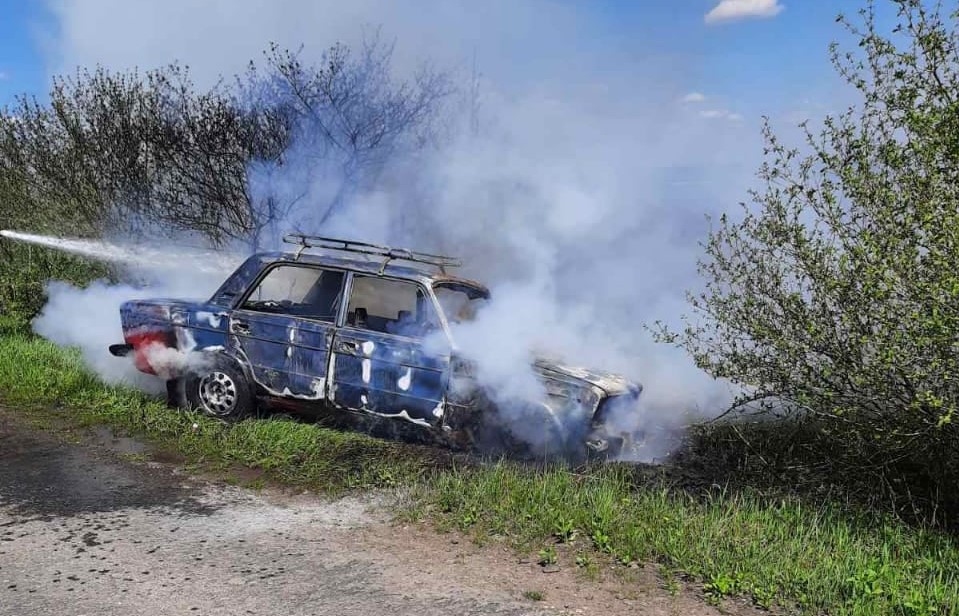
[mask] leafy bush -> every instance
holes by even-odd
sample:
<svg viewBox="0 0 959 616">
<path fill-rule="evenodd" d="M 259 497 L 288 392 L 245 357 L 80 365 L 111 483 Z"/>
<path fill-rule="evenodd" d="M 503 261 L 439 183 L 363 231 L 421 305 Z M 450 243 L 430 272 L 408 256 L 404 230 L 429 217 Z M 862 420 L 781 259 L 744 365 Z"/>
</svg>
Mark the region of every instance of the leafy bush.
<svg viewBox="0 0 959 616">
<path fill-rule="evenodd" d="M 44 289 L 46 282 L 52 279 L 64 280 L 81 286 L 96 278 L 107 276 L 109 272 L 103 265 L 88 262 L 57 251 L 0 239 L 0 332 L 26 331 L 32 318 L 38 314 L 46 300 Z"/>
<path fill-rule="evenodd" d="M 664 337 L 688 348 L 701 368 L 743 386 L 739 404 L 758 403 L 761 407 L 815 419 L 821 438 L 840 442 L 834 464 L 852 473 L 876 472 L 891 493 L 902 495 L 914 489 L 945 493 L 955 492 L 959 466 L 959 238 L 959 42 L 955 13 L 946 17 L 917 0 L 893 0 L 899 20 L 892 32 L 880 33 L 872 3 L 857 20 L 839 19 L 859 40 L 859 51 L 844 54 L 834 45 L 831 56 L 838 71 L 862 95 L 861 105 L 826 121 L 818 133 L 806 126 L 806 151 L 786 147 L 766 124 L 766 161 L 759 174 L 765 188 L 753 192 L 740 218 L 722 217 L 707 241 L 700 268 L 707 285 L 703 293 L 689 297 L 695 314 L 683 332 L 663 331 Z M 899 477 L 905 468 L 911 471 L 912 485 Z M 923 485 L 915 485 L 917 468 Z"/>
</svg>

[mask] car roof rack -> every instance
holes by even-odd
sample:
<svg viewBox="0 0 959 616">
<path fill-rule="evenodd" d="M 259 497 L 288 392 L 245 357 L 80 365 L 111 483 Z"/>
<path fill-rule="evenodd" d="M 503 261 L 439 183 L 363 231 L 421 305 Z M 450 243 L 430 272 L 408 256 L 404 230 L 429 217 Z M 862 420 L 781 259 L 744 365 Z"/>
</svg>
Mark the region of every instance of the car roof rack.
<svg viewBox="0 0 959 616">
<path fill-rule="evenodd" d="M 356 241 L 294 233 L 285 235 L 282 240 L 286 243 L 301 246 L 295 255 L 297 260 L 306 249 L 315 248 L 354 253 L 385 258 L 378 274 L 383 274 L 388 263 L 394 260 L 399 260 L 426 264 L 438 267 L 442 273 L 446 273 L 446 267 L 459 267 L 463 263 L 457 258 L 415 251 L 409 249 L 397 248 Z"/>
</svg>

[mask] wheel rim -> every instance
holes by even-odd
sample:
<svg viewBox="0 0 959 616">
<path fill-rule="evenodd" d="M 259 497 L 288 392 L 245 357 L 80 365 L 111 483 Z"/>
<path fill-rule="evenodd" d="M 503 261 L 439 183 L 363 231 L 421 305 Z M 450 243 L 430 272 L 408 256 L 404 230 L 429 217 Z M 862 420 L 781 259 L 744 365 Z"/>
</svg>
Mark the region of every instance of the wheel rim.
<svg viewBox="0 0 959 616">
<path fill-rule="evenodd" d="M 236 407 L 238 398 L 236 384 L 230 376 L 221 372 L 213 372 L 206 375 L 200 380 L 198 388 L 199 399 L 205 411 L 215 416 L 223 416 L 231 414 Z"/>
</svg>

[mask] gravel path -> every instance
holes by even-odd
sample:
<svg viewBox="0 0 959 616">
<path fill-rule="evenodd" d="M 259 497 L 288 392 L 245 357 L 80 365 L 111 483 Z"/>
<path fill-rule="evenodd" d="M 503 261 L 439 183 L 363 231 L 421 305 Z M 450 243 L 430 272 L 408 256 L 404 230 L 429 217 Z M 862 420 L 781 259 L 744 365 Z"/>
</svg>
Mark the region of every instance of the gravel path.
<svg viewBox="0 0 959 616">
<path fill-rule="evenodd" d="M 549 574 L 500 547 L 479 548 L 467 540 L 417 527 L 393 527 L 386 518 L 385 499 L 348 498 L 335 501 L 234 488 L 189 477 L 168 464 L 143 462 L 123 452 L 138 449 L 132 441 L 117 439 L 110 446 L 66 443 L 0 417 L 0 614 L 31 615 L 210 614 L 345 615 L 554 614 L 558 613 L 635 614 L 718 614 L 693 596 L 668 596 L 649 575 L 630 581 L 626 592 L 621 585 L 581 581 L 572 570 Z M 537 603 L 522 597 L 526 590 L 542 590 L 546 599 Z"/>
</svg>

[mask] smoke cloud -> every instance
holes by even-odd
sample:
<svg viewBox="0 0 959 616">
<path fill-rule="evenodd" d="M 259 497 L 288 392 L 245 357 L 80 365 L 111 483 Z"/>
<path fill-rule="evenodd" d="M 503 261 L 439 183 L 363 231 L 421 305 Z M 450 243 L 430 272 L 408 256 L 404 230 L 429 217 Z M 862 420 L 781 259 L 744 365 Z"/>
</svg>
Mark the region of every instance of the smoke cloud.
<svg viewBox="0 0 959 616">
<path fill-rule="evenodd" d="M 464 134 L 456 144 L 422 167 L 428 200 L 410 201 L 381 213 L 401 235 L 385 239 L 456 252 L 468 263 L 464 273 L 489 282 L 494 299 L 476 322 L 462 326 L 453 334 L 464 353 L 478 360 L 481 377 L 503 395 L 536 398 L 540 391 L 528 365 L 535 354 L 554 354 L 573 364 L 617 372 L 644 384 L 643 405 L 630 428 L 660 433 L 722 410 L 730 395 L 728 387 L 705 376 L 682 352 L 653 342 L 644 326 L 658 319 L 675 325 L 685 306 L 684 290 L 697 287 L 695 264 L 699 240 L 707 231 L 706 215 L 729 203 L 733 177 L 718 181 L 718 174 L 737 175 L 723 160 L 707 160 L 695 145 L 698 129 L 687 126 L 683 116 L 650 96 L 636 99 L 609 89 L 600 93 L 572 93 L 560 98 L 532 94 L 489 102 L 487 109 L 498 125 L 481 135 Z M 405 207 L 413 207 L 418 224 L 404 227 Z"/>
<path fill-rule="evenodd" d="M 502 395 L 535 397 L 540 391 L 530 369 L 531 358 L 546 351 L 575 364 L 613 371 L 643 383 L 643 427 L 676 425 L 723 410 L 729 388 L 703 375 L 681 351 L 654 343 L 643 326 L 657 320 L 675 324 L 685 307 L 684 291 L 698 286 L 694 262 L 708 227 L 706 214 L 720 214 L 743 196 L 760 154 L 757 127 L 749 121 L 726 122 L 700 116 L 697 109 L 679 103 L 697 71 L 693 62 L 651 52 L 643 42 L 630 49 L 590 45 L 602 26 L 580 10 L 546 1 L 485 3 L 482 11 L 443 1 L 413 10 L 402 2 L 365 1 L 352 3 L 250 2 L 232 6 L 169 2 L 153 7 L 149 19 L 127 2 L 58 2 L 52 7 L 61 32 L 50 66 L 62 71 L 69 62 L 100 62 L 115 68 L 161 65 L 177 59 L 191 65 L 201 84 L 238 70 L 272 39 L 294 47 L 307 40 L 306 54 L 317 53 L 335 41 L 357 42 L 371 23 L 382 24 L 384 36 L 396 37 L 397 71 L 401 74 L 423 59 L 458 67 L 460 78 L 476 80 L 470 113 L 454 114 L 445 146 L 412 159 L 390 161 L 377 184 L 357 194 L 321 228 L 309 228 L 309 204 L 292 212 L 286 226 L 332 235 L 454 254 L 465 259 L 462 274 L 488 283 L 494 298 L 475 323 L 458 326 L 453 334 L 463 353 L 477 360 L 483 380 Z M 99 350 L 120 336 L 117 307 L 122 300 L 145 295 L 205 295 L 211 282 L 185 275 L 182 267 L 149 276 L 156 286 L 148 291 L 98 284 L 83 292 L 53 283 L 50 303 L 35 325 L 38 332 L 58 342 Z M 284 169 L 271 169 L 269 190 L 308 195 L 301 204 L 324 202 L 333 191 L 320 174 L 284 176 Z M 91 365 L 110 380 L 130 379 L 116 358 L 87 355 Z M 286 168 L 302 173 L 302 165 L 288 164 Z M 158 254 L 146 259 L 155 263 L 167 258 Z M 190 36 L 191 27 L 205 36 Z"/>
<path fill-rule="evenodd" d="M 3 230 L 0 236 L 13 240 L 27 242 L 114 264 L 119 278 L 130 282 L 121 284 L 105 280 L 96 281 L 82 289 L 61 281 L 49 281 L 45 290 L 49 300 L 32 324 L 36 333 L 60 345 L 79 348 L 86 364 L 107 383 L 133 386 L 151 393 L 162 393 L 165 385 L 157 378 L 138 372 L 129 360 L 112 356 L 107 349 L 110 344 L 123 342 L 119 308 L 124 301 L 154 297 L 172 297 L 206 300 L 241 261 L 242 254 L 225 251 L 216 252 L 183 246 L 173 249 L 169 245 L 120 243 L 49 237 Z"/>
</svg>

